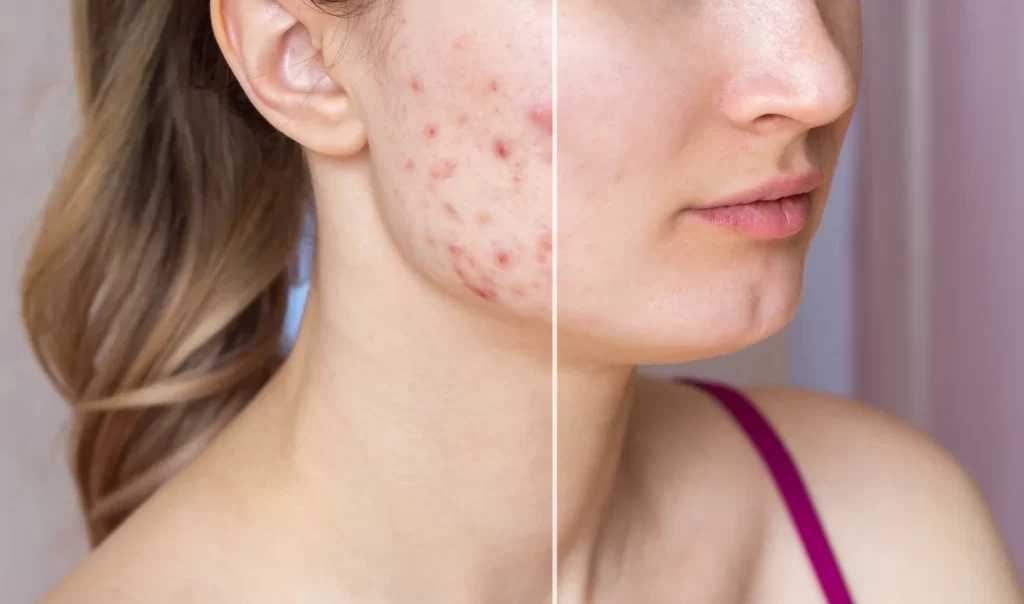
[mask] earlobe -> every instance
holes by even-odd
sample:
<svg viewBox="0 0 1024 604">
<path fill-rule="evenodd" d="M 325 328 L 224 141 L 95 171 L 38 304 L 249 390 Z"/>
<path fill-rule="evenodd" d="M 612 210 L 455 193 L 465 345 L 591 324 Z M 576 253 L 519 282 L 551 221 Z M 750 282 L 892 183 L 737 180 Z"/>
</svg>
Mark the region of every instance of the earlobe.
<svg viewBox="0 0 1024 604">
<path fill-rule="evenodd" d="M 211 0 L 211 19 L 217 41 L 230 67 L 256 109 L 276 128 L 312 152 L 327 156 L 347 156 L 360 152 L 366 145 L 365 129 L 358 107 L 348 90 L 332 79 L 320 49 L 315 42 L 317 29 L 324 26 L 324 20 L 336 18 L 302 6 L 302 0 L 288 0 L 297 6 L 271 0 Z"/>
</svg>

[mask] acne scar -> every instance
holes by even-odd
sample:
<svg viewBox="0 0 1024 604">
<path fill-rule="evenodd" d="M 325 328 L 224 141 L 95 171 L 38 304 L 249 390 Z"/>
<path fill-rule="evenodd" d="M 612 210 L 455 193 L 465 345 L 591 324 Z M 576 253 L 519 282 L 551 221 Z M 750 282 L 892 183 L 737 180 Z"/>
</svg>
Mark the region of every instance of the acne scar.
<svg viewBox="0 0 1024 604">
<path fill-rule="evenodd" d="M 547 105 L 535 105 L 530 109 L 528 117 L 531 124 L 545 134 L 548 135 L 553 135 L 553 116 L 551 107 Z"/>
<path fill-rule="evenodd" d="M 461 223 L 461 218 L 458 212 L 450 202 L 446 202 L 443 206 L 443 209 L 446 215 L 453 220 Z"/>
<path fill-rule="evenodd" d="M 498 298 L 497 293 L 493 289 L 471 285 L 466 285 L 472 292 L 485 301 L 496 301 Z"/>
<path fill-rule="evenodd" d="M 451 161 L 447 160 L 434 164 L 430 169 L 430 176 L 435 179 L 442 180 L 453 178 L 456 168 L 456 164 Z"/>
</svg>

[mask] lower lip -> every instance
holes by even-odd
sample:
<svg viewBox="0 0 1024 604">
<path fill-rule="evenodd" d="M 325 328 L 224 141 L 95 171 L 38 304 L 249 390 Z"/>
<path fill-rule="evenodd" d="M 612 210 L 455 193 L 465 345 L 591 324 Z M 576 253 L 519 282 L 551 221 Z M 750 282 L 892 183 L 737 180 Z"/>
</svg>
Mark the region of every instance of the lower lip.
<svg viewBox="0 0 1024 604">
<path fill-rule="evenodd" d="M 794 236 L 804 229 L 809 219 L 811 202 L 809 193 L 771 201 L 763 201 L 739 205 L 702 209 L 689 209 L 683 213 L 711 225 L 751 237 L 762 239 L 784 239 Z"/>
</svg>

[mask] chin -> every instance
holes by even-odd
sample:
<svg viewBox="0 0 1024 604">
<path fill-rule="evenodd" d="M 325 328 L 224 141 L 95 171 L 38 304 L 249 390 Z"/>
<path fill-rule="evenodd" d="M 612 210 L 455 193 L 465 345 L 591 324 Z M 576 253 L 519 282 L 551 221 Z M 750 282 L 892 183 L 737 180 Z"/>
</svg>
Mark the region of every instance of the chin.
<svg viewBox="0 0 1024 604">
<path fill-rule="evenodd" d="M 605 364 L 638 365 L 678 364 L 728 354 L 756 344 L 781 331 L 793 317 L 799 305 L 802 285 L 802 271 L 797 271 L 786 278 L 777 278 L 763 283 L 725 284 L 713 292 L 706 290 L 701 298 L 680 294 L 649 299 L 646 305 L 637 300 L 620 308 L 632 308 L 632 311 L 602 312 L 599 319 L 576 319 L 572 313 L 559 312 L 560 354 Z"/>
</svg>

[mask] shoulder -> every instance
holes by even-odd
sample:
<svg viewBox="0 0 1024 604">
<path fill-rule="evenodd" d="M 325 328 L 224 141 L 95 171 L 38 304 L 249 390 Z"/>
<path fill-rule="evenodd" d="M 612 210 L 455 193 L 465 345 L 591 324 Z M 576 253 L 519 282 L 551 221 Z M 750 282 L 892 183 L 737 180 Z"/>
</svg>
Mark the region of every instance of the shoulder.
<svg viewBox="0 0 1024 604">
<path fill-rule="evenodd" d="M 860 601 L 947 602 L 1022 602 L 1014 572 L 987 505 L 967 471 L 939 444 L 906 424 L 866 405 L 819 393 L 785 387 L 747 389 L 746 393 L 777 431 L 800 468 L 853 590 Z"/>
</svg>

